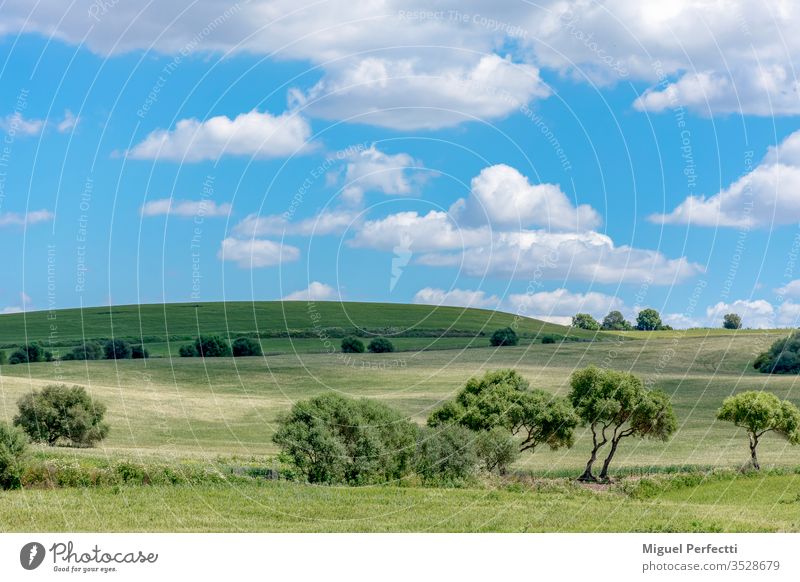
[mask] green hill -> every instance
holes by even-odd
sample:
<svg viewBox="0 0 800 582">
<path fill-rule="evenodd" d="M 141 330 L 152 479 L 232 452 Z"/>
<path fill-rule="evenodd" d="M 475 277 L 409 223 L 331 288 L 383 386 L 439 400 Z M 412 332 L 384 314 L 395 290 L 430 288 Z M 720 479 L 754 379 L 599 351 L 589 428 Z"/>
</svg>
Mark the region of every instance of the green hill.
<svg viewBox="0 0 800 582">
<path fill-rule="evenodd" d="M 316 338 L 321 335 L 336 337 L 352 334 L 367 337 L 380 335 L 395 338 L 448 338 L 489 336 L 496 329 L 514 324 L 521 337 L 533 338 L 544 334 L 583 339 L 595 337 L 593 333 L 506 313 L 481 309 L 405 304 L 342 302 L 213 302 L 135 305 L 42 311 L 0 315 L 0 347 L 7 348 L 36 340 L 54 346 L 72 346 L 82 339 L 127 338 L 143 338 L 146 343 L 187 340 L 200 334 L 245 335 L 264 338 Z"/>
</svg>

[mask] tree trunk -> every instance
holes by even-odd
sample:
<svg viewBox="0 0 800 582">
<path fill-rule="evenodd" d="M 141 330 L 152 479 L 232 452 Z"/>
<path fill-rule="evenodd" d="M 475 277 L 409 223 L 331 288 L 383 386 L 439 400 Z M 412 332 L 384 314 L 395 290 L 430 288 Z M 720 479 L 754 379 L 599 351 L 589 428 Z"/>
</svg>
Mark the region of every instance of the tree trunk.
<svg viewBox="0 0 800 582">
<path fill-rule="evenodd" d="M 752 465 L 755 470 L 760 470 L 760 466 L 758 460 L 757 455 L 758 437 L 752 434 L 750 438 L 750 443 L 751 461 Z"/>
<path fill-rule="evenodd" d="M 593 442 L 593 446 L 590 457 L 583 473 L 578 479 L 578 481 L 587 482 L 597 482 L 597 478 L 593 475 L 592 471 L 593 465 L 597 458 L 597 452 L 607 441 L 605 434 L 605 426 L 603 429 L 603 441 L 598 442 L 596 430 L 593 424 L 592 426 Z"/>
<path fill-rule="evenodd" d="M 610 465 L 612 459 L 617 449 L 619 442 L 622 437 L 612 439 L 611 444 L 611 448 L 608 455 L 605 459 L 602 468 L 599 478 L 602 482 L 608 480 L 608 469 Z"/>
</svg>

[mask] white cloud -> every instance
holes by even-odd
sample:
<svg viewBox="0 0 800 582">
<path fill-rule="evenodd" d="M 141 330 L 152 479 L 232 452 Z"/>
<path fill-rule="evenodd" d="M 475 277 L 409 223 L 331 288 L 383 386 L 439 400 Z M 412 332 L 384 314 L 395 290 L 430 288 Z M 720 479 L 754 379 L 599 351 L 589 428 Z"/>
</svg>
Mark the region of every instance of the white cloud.
<svg viewBox="0 0 800 582">
<path fill-rule="evenodd" d="M 748 328 L 773 328 L 780 323 L 776 317 L 776 313 L 772 304 L 767 301 L 762 299 L 750 300 L 743 300 L 739 299 L 730 303 L 720 302 L 706 309 L 706 313 L 709 325 L 716 327 L 720 326 L 724 315 L 728 313 L 738 313 L 742 318 L 742 326 Z"/>
<path fill-rule="evenodd" d="M 487 222 L 500 227 L 540 226 L 558 230 L 588 230 L 596 228 L 600 225 L 601 219 L 598 213 L 588 205 L 575 206 L 556 184 L 541 184 L 531 185 L 527 178 L 514 168 L 504 164 L 498 164 L 483 169 L 471 182 L 471 193 L 469 199 L 458 201 L 451 211 L 464 214 L 465 218 L 474 222 Z"/>
<path fill-rule="evenodd" d="M 800 279 L 796 279 L 789 282 L 785 285 L 781 287 L 775 289 L 775 292 L 782 296 L 800 297 Z"/>
<path fill-rule="evenodd" d="M 461 307 L 484 308 L 497 308 L 501 301 L 496 295 L 486 295 L 485 291 L 477 290 L 452 289 L 448 290 L 426 287 L 418 291 L 414 297 L 413 302 L 417 304 L 436 305 L 444 305 Z"/>
<path fill-rule="evenodd" d="M 600 321 L 610 310 L 625 310 L 624 302 L 616 297 L 597 292 L 576 293 L 564 288 L 560 288 L 555 290 L 521 294 L 511 294 L 506 301 L 510 310 L 520 315 L 566 325 L 571 323 L 571 316 L 577 313 L 589 313 Z"/>
<path fill-rule="evenodd" d="M 771 147 L 762 161 L 747 174 L 736 180 L 726 188 L 711 197 L 691 196 L 687 198 L 668 214 L 650 216 L 651 221 L 669 224 L 690 224 L 698 226 L 751 227 L 769 227 L 774 225 L 789 224 L 800 221 L 800 198 L 797 194 L 800 189 L 800 130 L 792 134 L 776 147 Z"/>
<path fill-rule="evenodd" d="M 185 218 L 204 217 L 221 217 L 228 216 L 232 210 L 232 206 L 228 203 L 217 204 L 213 201 L 209 200 L 176 200 L 169 198 L 159 199 L 148 202 L 141 208 L 141 215 L 147 217 L 163 215 L 172 215 Z"/>
<path fill-rule="evenodd" d="M 64 114 L 64 118 L 56 124 L 56 128 L 59 133 L 65 133 L 70 131 L 74 129 L 78 124 L 79 118 L 74 115 L 70 110 L 66 110 Z"/>
<path fill-rule="evenodd" d="M 130 157 L 138 159 L 156 159 L 192 162 L 217 159 L 223 155 L 244 155 L 265 158 L 288 156 L 309 149 L 308 141 L 312 131 L 307 121 L 298 115 L 287 112 L 277 116 L 253 110 L 231 119 L 225 116 L 217 116 L 204 121 L 185 119 L 178 121 L 173 130 L 158 129 L 150 133 L 144 140 L 129 151 Z"/>
<path fill-rule="evenodd" d="M 516 63 L 495 54 L 481 56 L 476 62 L 439 64 L 443 56 L 440 51 L 434 59 L 390 59 L 374 57 L 347 60 L 332 70 L 306 93 L 294 89 L 291 94 L 292 104 L 303 108 L 311 115 L 329 119 L 345 119 L 351 122 L 365 123 L 398 130 L 437 129 L 475 120 L 492 120 L 506 117 L 534 99 L 548 97 L 551 91 L 540 78 L 538 68 L 530 64 Z M 429 62 L 437 63 L 438 67 L 430 67 Z"/>
<path fill-rule="evenodd" d="M 242 236 L 297 235 L 309 236 L 316 235 L 341 234 L 348 228 L 359 222 L 359 215 L 353 212 L 333 210 L 326 210 L 314 217 L 292 222 L 283 215 L 269 215 L 261 217 L 255 214 L 250 214 L 237 224 L 233 229 L 234 234 Z"/>
<path fill-rule="evenodd" d="M 7 306 L 0 310 L 0 313 L 5 314 L 19 313 L 23 312 L 27 310 L 28 306 L 32 304 L 32 298 L 24 292 L 20 292 L 19 295 L 20 300 L 20 304 L 15 306 Z"/>
<path fill-rule="evenodd" d="M 274 266 L 283 263 L 297 260 L 300 255 L 299 249 L 293 246 L 285 245 L 269 240 L 251 238 L 245 240 L 229 237 L 222 241 L 217 257 L 224 261 L 232 261 L 242 268 L 254 268 Z"/>
<path fill-rule="evenodd" d="M 9 136 L 32 136 L 40 134 L 43 130 L 45 126 L 44 120 L 36 119 L 27 119 L 23 117 L 21 113 L 17 112 L 8 115 L 0 120 L 0 128 L 4 130 Z"/>
<path fill-rule="evenodd" d="M 50 221 L 54 218 L 54 214 L 48 210 L 42 209 L 43 210 L 31 211 L 26 214 L 25 215 L 13 212 L 0 213 L 0 227 L 11 226 L 24 226 L 37 223 Z"/>
<path fill-rule="evenodd" d="M 283 300 L 288 301 L 325 301 L 337 299 L 338 295 L 333 287 L 315 280 L 305 289 L 293 292 L 284 297 Z"/>
<path fill-rule="evenodd" d="M 373 144 L 370 148 L 354 151 L 347 156 L 347 161 L 344 171 L 344 186 L 342 190 L 342 197 L 349 202 L 360 203 L 365 192 L 376 191 L 389 195 L 397 195 L 402 196 L 412 194 L 415 185 L 423 180 L 423 175 L 414 170 L 422 167 L 422 163 L 404 153 L 392 155 L 381 152 Z"/>
</svg>

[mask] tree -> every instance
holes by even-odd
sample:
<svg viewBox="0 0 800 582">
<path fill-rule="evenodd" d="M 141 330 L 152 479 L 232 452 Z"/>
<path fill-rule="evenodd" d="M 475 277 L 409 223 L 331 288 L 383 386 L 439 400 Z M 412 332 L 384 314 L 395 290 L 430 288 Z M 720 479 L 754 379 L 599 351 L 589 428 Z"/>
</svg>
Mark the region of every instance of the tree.
<svg viewBox="0 0 800 582">
<path fill-rule="evenodd" d="M 640 379 L 630 373 L 592 367 L 572 373 L 569 397 L 577 413 L 584 425 L 589 426 L 592 434 L 592 450 L 584 471 L 578 480 L 587 481 L 598 481 L 592 471 L 600 449 L 610 441 L 611 446 L 599 477 L 604 480 L 608 478 L 608 469 L 622 439 L 631 436 L 644 437 L 666 440 L 676 429 L 676 421 L 668 396 L 661 391 L 646 391 Z"/>
<path fill-rule="evenodd" d="M 308 400 L 297 402 L 288 414 L 280 418 L 273 440 L 280 448 L 284 457 L 311 483 L 335 483 L 362 484 L 383 482 L 401 477 L 412 471 L 418 427 L 386 404 L 365 399 L 353 400 L 331 392 Z"/>
<path fill-rule="evenodd" d="M 662 326 L 662 321 L 658 312 L 655 309 L 647 308 L 640 311 L 637 316 L 636 330 L 646 331 L 659 330 Z"/>
<path fill-rule="evenodd" d="M 7 364 L 7 359 L 6 352 L 2 350 L 0 350 L 0 366 Z"/>
<path fill-rule="evenodd" d="M 185 345 L 180 348 L 179 353 L 181 357 L 230 357 L 232 354 L 231 345 L 223 338 L 215 334 L 210 336 L 201 336 L 192 344 Z"/>
<path fill-rule="evenodd" d="M 800 373 L 800 331 L 795 331 L 788 337 L 777 340 L 772 344 L 768 350 L 760 354 L 755 360 L 753 364 L 754 368 L 763 373 L 782 374 L 795 374 Z"/>
<path fill-rule="evenodd" d="M 495 347 L 506 346 L 515 346 L 519 344 L 519 339 L 515 331 L 510 327 L 506 327 L 495 330 L 490 338 L 490 345 Z"/>
<path fill-rule="evenodd" d="M 755 391 L 746 391 L 725 399 L 717 415 L 717 419 L 734 423 L 735 426 L 745 429 L 748 435 L 752 466 L 758 471 L 760 467 L 757 455 L 757 447 L 762 436 L 768 432 L 773 432 L 785 438 L 793 445 L 800 444 L 800 409 L 787 400 L 782 401 L 772 393 Z"/>
<path fill-rule="evenodd" d="M 460 481 L 470 477 L 474 472 L 478 462 L 478 457 L 475 449 L 474 434 L 466 428 L 456 425 L 444 425 L 436 427 L 426 427 L 420 431 L 417 441 L 414 465 L 415 471 L 425 483 Z"/>
<path fill-rule="evenodd" d="M 557 397 L 543 390 L 529 389 L 529 384 L 517 371 L 509 370 L 488 371 L 482 378 L 472 377 L 455 398 L 434 411 L 428 419 L 428 426 L 438 426 L 446 424 L 459 424 L 473 431 L 485 431 L 502 426 L 513 435 L 521 439 L 518 444 L 519 452 L 528 450 L 532 452 L 540 445 L 546 445 L 555 450 L 564 446 L 571 447 L 574 441 L 573 432 L 578 420 L 566 399 Z"/>
<path fill-rule="evenodd" d="M 723 328 L 728 329 L 737 330 L 742 328 L 742 319 L 738 314 L 734 313 L 729 313 L 723 316 Z"/>
<path fill-rule="evenodd" d="M 18 402 L 19 413 L 14 418 L 14 425 L 23 429 L 33 441 L 46 443 L 54 447 L 60 440 L 75 446 L 92 446 L 107 436 L 110 427 L 102 420 L 106 410 L 105 405 L 91 397 L 82 386 L 69 386 L 63 385 L 49 385 L 41 390 L 26 394 Z"/>
<path fill-rule="evenodd" d="M 196 344 L 185 344 L 179 347 L 179 353 L 180 357 L 199 357 L 199 354 L 197 350 Z"/>
<path fill-rule="evenodd" d="M 99 360 L 104 358 L 104 351 L 102 347 L 98 342 L 89 340 L 74 348 L 69 352 L 63 356 L 62 360 Z"/>
<path fill-rule="evenodd" d="M 105 355 L 106 359 L 113 360 L 130 359 L 132 356 L 132 350 L 130 345 L 127 341 L 120 339 L 110 339 L 112 340 L 107 340 L 104 346 Z"/>
<path fill-rule="evenodd" d="M 632 329 L 631 323 L 626 320 L 621 312 L 617 310 L 612 310 L 607 314 L 603 320 L 601 327 L 602 330 L 611 331 L 623 331 Z"/>
<path fill-rule="evenodd" d="M 344 353 L 365 353 L 365 348 L 364 343 L 359 339 L 353 336 L 349 336 L 344 338 L 341 343 L 341 351 Z"/>
<path fill-rule="evenodd" d="M 593 316 L 587 313 L 576 313 L 572 318 L 572 326 L 582 329 L 589 330 L 600 330 L 600 325 Z"/>
<path fill-rule="evenodd" d="M 143 344 L 137 343 L 132 346 L 131 351 L 131 357 L 134 359 L 145 359 L 150 357 L 149 351 L 145 348 Z"/>
<path fill-rule="evenodd" d="M 51 352 L 45 349 L 38 342 L 34 342 L 23 346 L 14 351 L 9 358 L 9 364 L 34 363 L 48 361 L 48 362 L 53 360 L 53 356 Z"/>
<path fill-rule="evenodd" d="M 367 348 L 369 352 L 376 353 L 383 353 L 394 352 L 395 348 L 391 341 L 385 338 L 374 338 L 369 344 Z"/>
<path fill-rule="evenodd" d="M 234 340 L 232 344 L 232 352 L 234 357 L 263 356 L 262 348 L 260 343 L 252 338 L 241 337 Z"/>
<path fill-rule="evenodd" d="M 498 426 L 490 430 L 480 432 L 475 440 L 475 447 L 477 455 L 486 470 L 490 472 L 496 471 L 502 475 L 506 474 L 508 467 L 519 457 L 519 451 L 518 446 L 511 434 L 503 427 Z"/>
<path fill-rule="evenodd" d="M 27 439 L 23 432 L 17 428 L 0 421 L 0 489 L 16 489 L 20 487 L 23 461 L 27 446 Z"/>
</svg>

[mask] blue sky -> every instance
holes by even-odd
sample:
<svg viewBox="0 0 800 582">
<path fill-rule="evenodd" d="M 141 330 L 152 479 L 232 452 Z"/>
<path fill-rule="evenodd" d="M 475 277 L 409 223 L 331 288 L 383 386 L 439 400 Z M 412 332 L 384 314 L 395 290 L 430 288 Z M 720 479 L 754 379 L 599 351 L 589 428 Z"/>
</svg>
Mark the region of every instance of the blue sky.
<svg viewBox="0 0 800 582">
<path fill-rule="evenodd" d="M 301 298 L 438 303 L 498 308 L 563 322 L 578 310 L 600 317 L 613 307 L 633 318 L 640 307 L 654 306 L 675 326 L 718 325 L 724 312 L 740 312 L 747 327 L 795 326 L 800 310 L 800 277 L 795 239 L 800 233 L 800 99 L 793 70 L 797 10 L 764 1 L 762 11 L 737 1 L 726 7 L 650 2 L 509 3 L 500 10 L 478 2 L 434 2 L 416 6 L 386 0 L 358 8 L 343 2 L 206 2 L 157 8 L 138 2 L 41 3 L 32 11 L 26 3 L 4 3 L 0 44 L 0 240 L 5 250 L 0 311 L 171 301 Z"/>
</svg>

